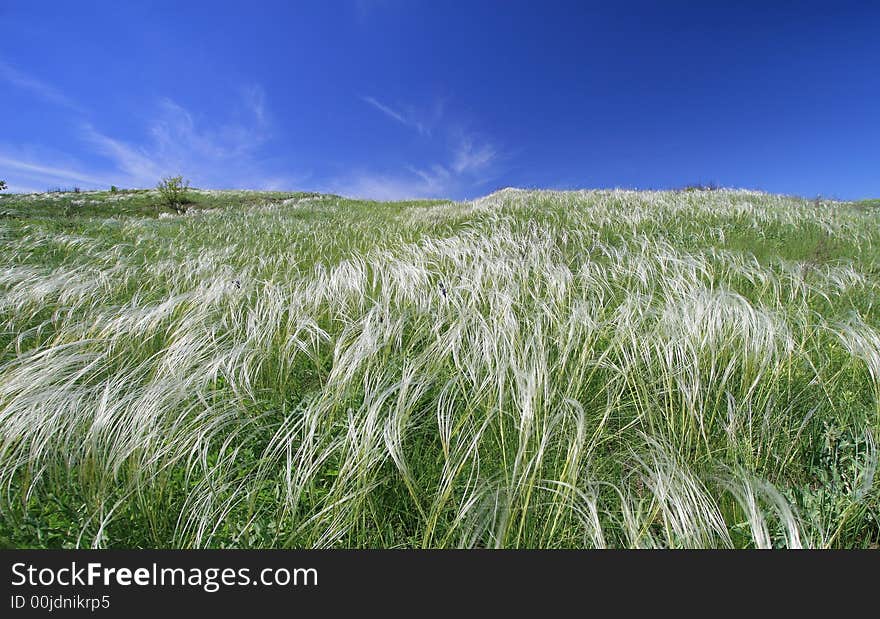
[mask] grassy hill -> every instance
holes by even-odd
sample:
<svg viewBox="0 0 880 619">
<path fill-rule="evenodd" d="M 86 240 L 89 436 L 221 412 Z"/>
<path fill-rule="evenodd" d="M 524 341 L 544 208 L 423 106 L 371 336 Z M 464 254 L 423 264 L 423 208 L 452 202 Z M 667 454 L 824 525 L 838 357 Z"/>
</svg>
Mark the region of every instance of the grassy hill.
<svg viewBox="0 0 880 619">
<path fill-rule="evenodd" d="M 10 547 L 868 547 L 880 544 L 880 482 L 875 481 L 880 429 L 880 212 L 876 203 L 822 202 L 744 191 L 631 192 L 623 191 L 548 192 L 507 189 L 471 202 L 377 203 L 316 194 L 197 191 L 185 216 L 161 208 L 155 191 L 0 195 L 0 541 Z"/>
</svg>

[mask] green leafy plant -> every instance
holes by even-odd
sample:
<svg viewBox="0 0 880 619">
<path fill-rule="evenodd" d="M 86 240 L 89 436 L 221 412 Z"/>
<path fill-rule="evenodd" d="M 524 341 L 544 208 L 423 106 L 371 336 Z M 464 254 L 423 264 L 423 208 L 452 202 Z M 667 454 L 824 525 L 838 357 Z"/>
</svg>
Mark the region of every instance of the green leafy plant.
<svg viewBox="0 0 880 619">
<path fill-rule="evenodd" d="M 163 178 L 157 187 L 162 203 L 179 214 L 185 213 L 191 201 L 189 197 L 189 182 L 179 175 L 177 176 Z"/>
<path fill-rule="evenodd" d="M 6 181 L 0 180 L 0 191 L 5 190 L 7 187 Z"/>
</svg>

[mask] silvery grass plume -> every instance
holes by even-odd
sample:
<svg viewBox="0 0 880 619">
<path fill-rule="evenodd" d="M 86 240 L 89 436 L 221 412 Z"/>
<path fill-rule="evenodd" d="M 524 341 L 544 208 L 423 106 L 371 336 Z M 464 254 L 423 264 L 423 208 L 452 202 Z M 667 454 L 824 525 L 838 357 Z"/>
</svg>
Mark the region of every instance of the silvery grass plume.
<svg viewBox="0 0 880 619">
<path fill-rule="evenodd" d="M 549 192 L 507 189 L 472 202 L 379 204 L 322 196 L 261 202 L 257 193 L 252 208 L 208 208 L 196 217 L 82 216 L 60 226 L 50 217 L 0 220 L 6 265 L 0 271 L 0 481 L 3 489 L 1 535 L 16 544 L 112 547 L 789 547 L 853 547 L 878 543 L 877 436 L 880 429 L 880 317 L 877 312 L 879 218 L 872 210 L 745 191 L 653 192 L 615 191 Z"/>
</svg>

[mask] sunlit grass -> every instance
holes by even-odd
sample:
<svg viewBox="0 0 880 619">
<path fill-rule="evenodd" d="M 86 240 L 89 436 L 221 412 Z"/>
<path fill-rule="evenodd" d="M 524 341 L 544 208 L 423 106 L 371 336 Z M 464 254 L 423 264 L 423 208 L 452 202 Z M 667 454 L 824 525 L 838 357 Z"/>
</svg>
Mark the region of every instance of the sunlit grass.
<svg viewBox="0 0 880 619">
<path fill-rule="evenodd" d="M 880 418 L 879 211 L 856 204 L 810 201 L 743 191 L 647 192 L 532 192 L 506 190 L 472 202 L 371 203 L 307 194 L 203 194 L 189 215 L 158 217 L 148 193 L 92 204 L 87 212 L 7 195 L 0 202 L 4 265 L 0 270 L 0 534 L 8 546 L 189 547 L 866 547 L 880 543 L 880 483 L 874 483 Z"/>
</svg>

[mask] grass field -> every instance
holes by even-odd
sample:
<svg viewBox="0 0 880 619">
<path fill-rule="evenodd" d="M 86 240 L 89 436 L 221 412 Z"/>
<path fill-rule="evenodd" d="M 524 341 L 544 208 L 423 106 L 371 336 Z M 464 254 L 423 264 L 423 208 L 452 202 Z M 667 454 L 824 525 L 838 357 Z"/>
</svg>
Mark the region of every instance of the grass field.
<svg viewBox="0 0 880 619">
<path fill-rule="evenodd" d="M 745 191 L 557 192 L 505 190 L 472 202 L 376 203 L 303 193 L 199 192 L 186 216 L 161 211 L 154 191 L 0 196 L 0 544 L 16 547 L 821 547 L 876 547 L 880 540 L 880 481 L 875 481 L 880 426 L 880 204 L 805 200 Z"/>
</svg>

